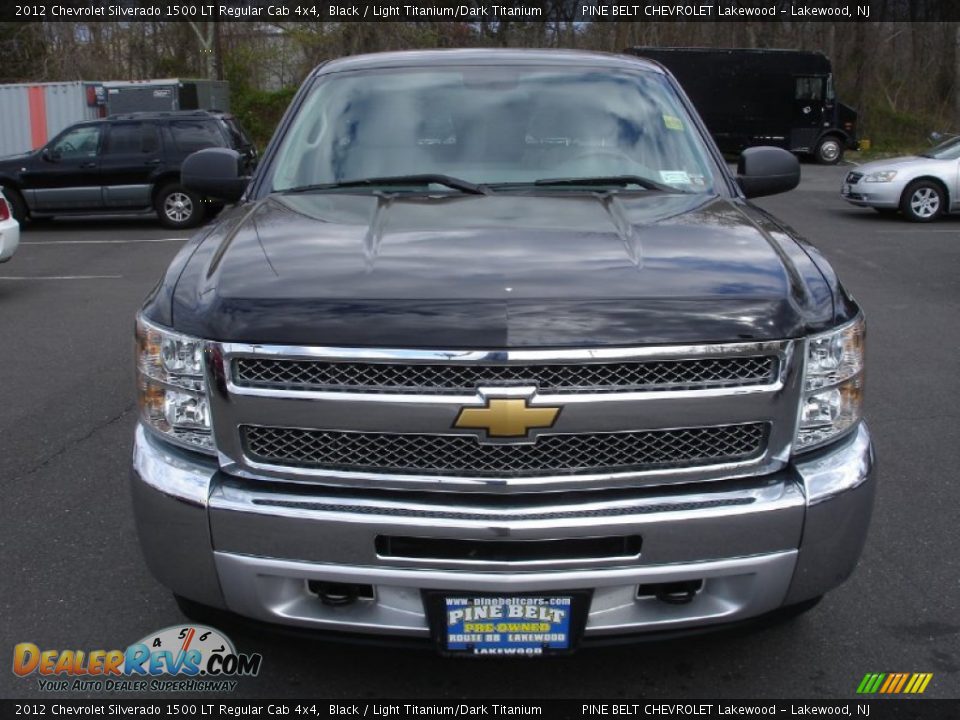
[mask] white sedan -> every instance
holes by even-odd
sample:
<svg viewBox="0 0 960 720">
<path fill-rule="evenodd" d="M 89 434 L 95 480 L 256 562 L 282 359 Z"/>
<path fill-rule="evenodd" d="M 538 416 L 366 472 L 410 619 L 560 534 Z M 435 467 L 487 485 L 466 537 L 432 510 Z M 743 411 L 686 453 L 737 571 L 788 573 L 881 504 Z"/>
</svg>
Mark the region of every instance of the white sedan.
<svg viewBox="0 0 960 720">
<path fill-rule="evenodd" d="M 863 207 L 872 207 L 879 212 L 892 215 L 901 212 L 906 219 L 917 222 L 928 222 L 952 211 L 960 210 L 960 184 L 957 177 L 960 172 L 960 137 L 954 137 L 919 155 L 874 161 L 858 167 L 846 175 L 841 190 L 841 196 L 852 204 Z"/>
<path fill-rule="evenodd" d="M 12 214 L 10 205 L 0 192 L 0 263 L 8 261 L 13 255 L 19 245 L 20 231 L 19 224 Z"/>
</svg>

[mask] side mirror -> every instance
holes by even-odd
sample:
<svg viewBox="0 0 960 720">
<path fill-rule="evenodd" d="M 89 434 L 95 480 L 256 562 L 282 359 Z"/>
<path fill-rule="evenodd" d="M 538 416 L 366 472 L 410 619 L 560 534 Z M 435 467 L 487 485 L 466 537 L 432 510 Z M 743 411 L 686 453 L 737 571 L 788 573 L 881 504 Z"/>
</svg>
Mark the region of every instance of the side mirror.
<svg viewBox="0 0 960 720">
<path fill-rule="evenodd" d="M 233 149 L 223 148 L 207 148 L 196 152 L 186 158 L 181 167 L 181 183 L 189 189 L 201 195 L 230 202 L 235 202 L 240 199 L 250 179 L 242 174 L 243 157 Z"/>
<path fill-rule="evenodd" d="M 751 198 L 772 195 L 792 190 L 799 184 L 801 176 L 799 160 L 791 153 L 785 149 L 769 146 L 761 146 L 745 149 L 739 157 L 736 181 L 746 197 Z"/>
<path fill-rule="evenodd" d="M 50 149 L 45 147 L 41 152 L 41 156 L 45 161 L 52 162 L 58 162 L 61 157 L 60 153 L 55 150 Z"/>
</svg>

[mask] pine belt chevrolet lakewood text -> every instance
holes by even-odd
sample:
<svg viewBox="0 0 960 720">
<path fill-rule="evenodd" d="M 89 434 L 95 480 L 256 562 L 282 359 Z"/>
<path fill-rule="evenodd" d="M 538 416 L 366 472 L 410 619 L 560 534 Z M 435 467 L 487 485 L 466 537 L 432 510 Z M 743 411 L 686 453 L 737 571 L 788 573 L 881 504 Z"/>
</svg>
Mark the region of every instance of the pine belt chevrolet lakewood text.
<svg viewBox="0 0 960 720">
<path fill-rule="evenodd" d="M 231 148 L 202 149 L 183 162 L 182 183 L 198 194 L 236 204 L 186 244 L 146 302 L 136 322 L 140 417 L 131 478 L 139 533 L 147 564 L 189 615 L 215 610 L 306 630 L 429 641 L 445 654 L 565 653 L 580 644 L 720 626 L 782 609 L 805 609 L 851 574 L 864 543 L 875 486 L 871 440 L 862 418 L 865 325 L 860 311 L 819 252 L 745 198 L 790 190 L 800 181 L 798 161 L 783 148 L 746 149 L 734 179 L 679 86 L 659 65 L 638 58 L 574 52 L 473 50 L 361 55 L 324 64 L 305 80 L 252 178 L 242 177 L 243 159 Z"/>
</svg>

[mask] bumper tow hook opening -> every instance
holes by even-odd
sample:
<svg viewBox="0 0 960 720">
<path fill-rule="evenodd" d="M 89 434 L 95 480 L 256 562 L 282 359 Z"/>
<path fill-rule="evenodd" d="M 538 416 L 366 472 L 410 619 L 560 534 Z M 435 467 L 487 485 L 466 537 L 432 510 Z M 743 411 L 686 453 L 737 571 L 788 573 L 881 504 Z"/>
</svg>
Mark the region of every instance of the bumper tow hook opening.
<svg viewBox="0 0 960 720">
<path fill-rule="evenodd" d="M 638 586 L 637 595 L 638 599 L 653 597 L 662 602 L 675 605 L 681 605 L 690 603 L 698 592 L 703 589 L 703 579 L 664 583 L 642 584 Z"/>
<path fill-rule="evenodd" d="M 344 606 L 349 605 L 360 599 L 373 599 L 373 586 L 354 584 L 336 583 L 317 581 L 308 581 L 307 586 L 309 591 L 318 596 L 322 603 L 329 606 Z"/>
</svg>

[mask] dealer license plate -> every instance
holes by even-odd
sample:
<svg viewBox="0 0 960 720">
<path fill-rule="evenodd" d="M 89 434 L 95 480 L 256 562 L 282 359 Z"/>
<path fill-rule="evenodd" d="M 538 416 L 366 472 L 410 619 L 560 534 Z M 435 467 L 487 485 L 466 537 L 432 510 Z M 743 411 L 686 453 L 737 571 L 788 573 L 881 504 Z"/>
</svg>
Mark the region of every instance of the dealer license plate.
<svg viewBox="0 0 960 720">
<path fill-rule="evenodd" d="M 846 183 L 843 187 L 842 191 L 842 195 L 846 195 L 844 196 L 850 195 L 851 191 L 851 186 L 847 184 Z"/>
<path fill-rule="evenodd" d="M 572 619 L 574 611 L 574 597 L 565 595 L 555 596 L 481 596 L 459 595 L 443 597 L 443 626 L 441 630 L 442 647 L 449 653 L 480 655 L 539 655 L 572 650 L 573 645 L 572 630 L 576 627 Z"/>
</svg>

